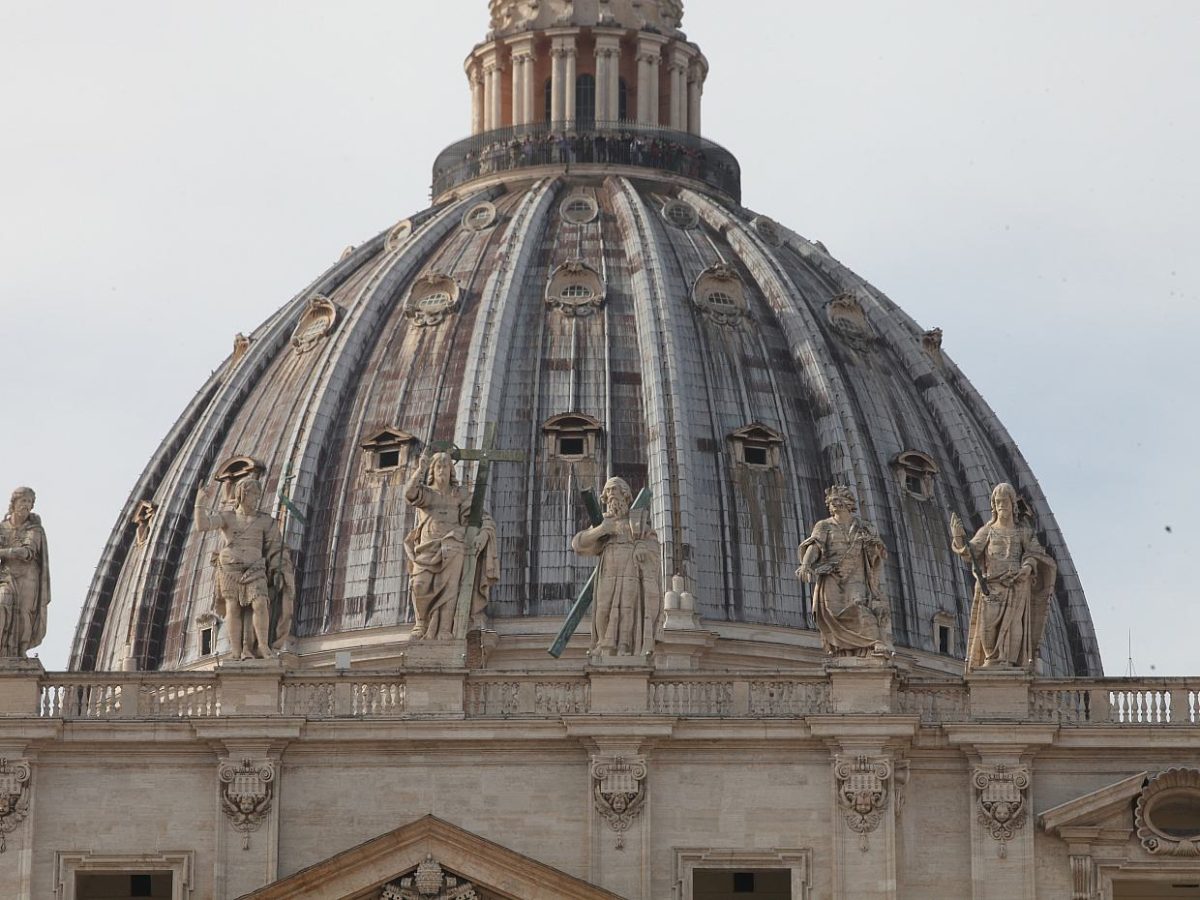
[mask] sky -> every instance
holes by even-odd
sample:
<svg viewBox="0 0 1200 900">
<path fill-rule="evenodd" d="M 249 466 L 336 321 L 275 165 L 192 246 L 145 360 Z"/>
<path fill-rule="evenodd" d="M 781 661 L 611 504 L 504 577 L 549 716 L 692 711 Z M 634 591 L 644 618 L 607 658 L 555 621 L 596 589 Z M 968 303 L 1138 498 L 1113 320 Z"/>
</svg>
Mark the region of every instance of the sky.
<svg viewBox="0 0 1200 900">
<path fill-rule="evenodd" d="M 1194 0 L 1016 0 L 841 2 L 687 0 L 684 28 L 712 63 L 704 100 L 705 135 L 731 149 L 742 162 L 744 204 L 818 241 L 926 326 L 945 329 L 945 346 L 1016 438 L 1049 497 L 1083 580 L 1108 674 L 1149 676 L 1196 674 L 1200 595 L 1192 582 L 1200 538 L 1196 343 L 1200 334 L 1200 7 Z M 469 95 L 461 61 L 488 28 L 485 1 L 209 0 L 201 4 L 138 0 L 0 0 L 0 477 L 0 490 L 33 485 L 50 543 L 53 601 L 42 659 L 49 669 L 65 668 L 79 610 L 115 518 L 145 463 L 194 392 L 229 352 L 235 332 L 249 332 L 353 245 L 428 205 L 431 164 L 439 150 L 469 131 Z"/>
</svg>

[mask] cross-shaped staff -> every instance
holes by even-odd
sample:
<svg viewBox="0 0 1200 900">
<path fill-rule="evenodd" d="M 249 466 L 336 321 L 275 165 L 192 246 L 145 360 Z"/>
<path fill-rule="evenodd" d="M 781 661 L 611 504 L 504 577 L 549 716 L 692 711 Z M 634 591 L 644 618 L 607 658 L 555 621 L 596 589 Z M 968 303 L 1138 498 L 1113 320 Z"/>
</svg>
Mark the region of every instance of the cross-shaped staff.
<svg viewBox="0 0 1200 900">
<path fill-rule="evenodd" d="M 599 568 L 598 564 L 588 579 L 568 613 L 567 617 L 548 653 L 556 659 L 560 657 L 571 637 L 589 608 L 594 598 L 595 582 Z M 603 523 L 603 514 L 594 492 L 588 488 L 582 492 L 591 527 L 595 527 Z M 649 508 L 653 496 L 650 488 L 643 488 L 640 492 L 630 508 L 630 516 L 639 511 Z"/>
<path fill-rule="evenodd" d="M 462 449 L 446 444 L 437 444 L 431 449 L 447 451 L 455 461 L 476 461 L 477 465 L 471 504 L 464 541 L 466 557 L 456 602 L 454 621 L 454 637 L 460 639 L 465 638 L 468 632 L 472 602 L 478 565 L 478 544 L 483 520 L 484 506 L 491 464 L 495 462 L 523 462 L 526 454 L 516 451 L 494 449 L 495 423 L 487 423 L 484 430 L 483 443 L 479 449 Z"/>
</svg>

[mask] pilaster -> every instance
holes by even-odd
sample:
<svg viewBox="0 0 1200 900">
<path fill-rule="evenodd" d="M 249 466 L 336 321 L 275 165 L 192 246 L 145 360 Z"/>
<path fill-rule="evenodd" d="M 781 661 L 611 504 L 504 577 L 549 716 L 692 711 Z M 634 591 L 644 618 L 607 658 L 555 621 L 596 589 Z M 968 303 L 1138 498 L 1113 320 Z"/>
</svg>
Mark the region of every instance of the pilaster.
<svg viewBox="0 0 1200 900">
<path fill-rule="evenodd" d="M 534 118 L 533 93 L 532 89 L 533 73 L 533 36 L 526 34 L 513 39 L 509 43 L 511 53 L 512 75 L 512 95 L 511 99 L 512 111 L 512 125 L 517 126 L 530 124 Z"/>
<path fill-rule="evenodd" d="M 551 77 L 552 113 L 551 118 L 553 127 L 563 127 L 574 118 L 576 33 L 570 32 L 551 31 L 546 33 L 551 37 L 552 72 Z"/>
<path fill-rule="evenodd" d="M 596 86 L 597 90 L 596 117 L 598 121 L 616 121 L 619 116 L 619 76 L 621 52 L 620 41 L 622 32 L 594 29 L 596 64 Z"/>
<path fill-rule="evenodd" d="M 945 725 L 948 743 L 962 747 L 971 765 L 972 900 L 1036 900 L 1034 843 L 1033 790 L 1033 756 L 1039 748 L 1053 742 L 1057 725 L 1028 725 L 1016 727 L 1009 723 Z"/>
<path fill-rule="evenodd" d="M 638 76 L 637 94 L 638 98 L 637 120 L 639 124 L 650 125 L 660 125 L 659 102 L 659 68 L 666 39 L 660 36 L 644 33 L 639 35 L 637 46 Z"/>
</svg>

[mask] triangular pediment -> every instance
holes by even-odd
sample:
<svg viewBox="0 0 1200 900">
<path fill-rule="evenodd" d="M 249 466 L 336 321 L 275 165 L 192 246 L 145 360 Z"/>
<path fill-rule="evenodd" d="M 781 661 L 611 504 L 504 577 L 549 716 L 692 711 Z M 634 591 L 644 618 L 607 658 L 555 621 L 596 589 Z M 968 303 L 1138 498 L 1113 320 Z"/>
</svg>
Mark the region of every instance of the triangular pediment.
<svg viewBox="0 0 1200 900">
<path fill-rule="evenodd" d="M 1142 772 L 1047 810 L 1040 815 L 1042 826 L 1047 832 L 1061 836 L 1071 829 L 1096 829 L 1112 824 L 1113 819 L 1120 816 L 1128 818 L 1132 830 L 1132 804 L 1146 783 L 1148 772 Z"/>
<path fill-rule="evenodd" d="M 438 818 L 430 815 L 367 841 L 245 896 L 238 900 L 284 900 L 288 898 L 311 898 L 315 900 L 378 900 L 387 888 L 392 894 L 404 897 L 406 891 L 420 894 L 410 879 L 416 878 L 419 866 L 425 878 L 440 870 L 445 880 L 444 892 L 447 897 L 467 883 L 475 888 L 479 900 L 623 900 L 618 896 Z"/>
</svg>

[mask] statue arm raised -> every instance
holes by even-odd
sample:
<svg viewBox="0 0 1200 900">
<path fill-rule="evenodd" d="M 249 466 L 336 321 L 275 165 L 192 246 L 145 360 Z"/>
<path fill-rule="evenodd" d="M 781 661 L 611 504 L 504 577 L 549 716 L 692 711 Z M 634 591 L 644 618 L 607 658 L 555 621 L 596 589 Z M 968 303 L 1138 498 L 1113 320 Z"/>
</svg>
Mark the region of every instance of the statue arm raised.
<svg viewBox="0 0 1200 900">
<path fill-rule="evenodd" d="M 405 498 L 407 503 L 419 508 L 427 505 L 427 491 L 426 484 L 431 458 L 427 448 L 421 455 L 417 466 L 405 484 Z"/>
<path fill-rule="evenodd" d="M 210 514 L 205 507 L 211 506 L 213 488 L 198 487 L 194 508 L 194 525 L 197 531 L 206 531 L 218 529 L 222 526 L 224 521 L 222 513 Z"/>
</svg>

